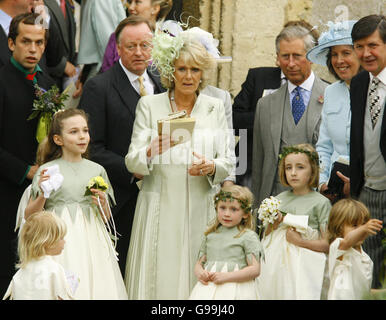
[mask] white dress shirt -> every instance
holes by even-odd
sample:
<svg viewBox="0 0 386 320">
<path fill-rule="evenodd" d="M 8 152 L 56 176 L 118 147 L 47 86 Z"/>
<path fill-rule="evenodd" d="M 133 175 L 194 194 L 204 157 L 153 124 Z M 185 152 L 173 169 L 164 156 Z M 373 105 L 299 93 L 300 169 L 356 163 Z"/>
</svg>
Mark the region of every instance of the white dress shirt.
<svg viewBox="0 0 386 320">
<path fill-rule="evenodd" d="M 315 78 L 313 71 L 312 70 L 310 75 L 303 83 L 299 85 L 303 100 L 306 107 L 308 106 L 312 91 L 312 89 Z M 292 83 L 288 79 L 288 91 L 290 95 L 290 102 L 292 102 L 294 95 L 295 97 L 295 93 L 294 91 L 297 86 Z"/>
<path fill-rule="evenodd" d="M 10 24 L 12 20 L 12 17 L 10 16 L 2 10 L 0 8 L 0 24 L 4 31 L 7 36 L 8 36 Z"/>
<path fill-rule="evenodd" d="M 133 73 L 126 68 L 122 63 L 121 59 L 119 59 L 119 62 L 124 71 L 127 76 L 133 87 L 137 92 L 139 95 L 140 90 L 139 89 L 139 79 L 138 81 L 139 76 Z M 146 70 L 145 70 L 143 74 L 142 73 L 143 79 L 143 83 L 147 94 L 150 95 L 154 94 L 154 85 Z"/>
</svg>

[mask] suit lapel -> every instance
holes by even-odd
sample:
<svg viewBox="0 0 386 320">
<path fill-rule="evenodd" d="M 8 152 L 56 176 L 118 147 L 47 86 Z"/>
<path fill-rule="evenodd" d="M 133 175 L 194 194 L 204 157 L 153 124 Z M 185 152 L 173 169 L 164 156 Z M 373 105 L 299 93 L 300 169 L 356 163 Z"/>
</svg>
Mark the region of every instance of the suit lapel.
<svg viewBox="0 0 386 320">
<path fill-rule="evenodd" d="M 123 102 L 132 114 L 135 118 L 135 112 L 136 106 L 140 96 L 137 92 L 133 87 L 127 76 L 121 66 L 119 62 L 118 62 L 113 66 L 114 80 L 113 84 L 117 91 L 120 96 Z"/>
<path fill-rule="evenodd" d="M 153 82 L 155 86 L 154 91 L 155 94 L 164 92 L 165 90 L 162 86 L 162 85 L 160 81 L 160 76 L 157 70 L 155 68 L 153 71 L 151 67 L 150 67 L 146 69 L 149 76 Z"/>
<path fill-rule="evenodd" d="M 286 84 L 281 87 L 275 92 L 271 94 L 271 97 L 269 107 L 270 116 L 271 124 L 270 123 L 272 140 L 274 146 L 275 156 L 279 156 L 280 143 L 282 131 L 283 123 L 283 117 L 284 109 L 286 106 L 286 99 L 288 92 L 288 85 Z"/>
<path fill-rule="evenodd" d="M 61 9 L 56 2 L 56 0 L 46 0 L 46 6 L 54 13 L 50 15 L 51 19 L 55 19 L 59 27 L 59 30 L 67 50 L 70 50 L 70 45 L 68 41 L 69 38 L 65 20 L 62 12 Z"/>
<path fill-rule="evenodd" d="M 320 119 L 323 103 L 319 102 L 319 97 L 323 96 L 324 92 L 322 85 L 322 81 L 318 78 L 316 76 L 313 85 L 309 103 L 307 107 L 308 111 L 307 120 L 307 137 L 308 141 L 312 141 L 313 135 L 316 127 Z"/>
<path fill-rule="evenodd" d="M 363 81 L 359 82 L 362 84 L 363 82 L 363 87 L 359 90 L 360 94 L 359 101 L 354 103 L 359 107 L 354 111 L 358 114 L 357 118 L 362 120 L 362 124 L 361 122 L 361 127 L 364 127 L 364 123 L 365 113 L 367 105 L 367 100 L 368 92 L 370 81 L 370 77 L 368 72 L 367 72 L 363 74 Z M 362 131 L 362 142 L 363 140 L 363 129 Z"/>
</svg>

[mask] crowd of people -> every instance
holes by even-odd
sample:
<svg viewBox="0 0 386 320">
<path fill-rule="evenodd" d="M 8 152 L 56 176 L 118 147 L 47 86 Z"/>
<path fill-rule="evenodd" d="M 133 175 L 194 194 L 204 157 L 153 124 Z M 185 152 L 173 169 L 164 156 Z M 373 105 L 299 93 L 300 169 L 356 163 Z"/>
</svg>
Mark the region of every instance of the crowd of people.
<svg viewBox="0 0 386 320">
<path fill-rule="evenodd" d="M 166 18 L 173 5 L 172 0 L 76 0 L 81 6 L 81 26 L 75 24 L 74 3 L 70 0 L 0 0 L 0 197 L 2 201 L 0 290 L 5 299 L 109 299 L 113 300 L 242 299 L 361 299 L 381 291 L 385 281 L 386 163 L 386 16 L 375 14 L 353 20 L 327 23 L 328 30 L 320 34 L 306 21 L 289 21 L 275 39 L 277 67 L 251 68 L 233 104 L 229 92 L 208 84 L 217 64 L 226 61 L 217 49 L 218 43 L 209 32 Z M 58 95 L 48 95 L 56 85 L 64 97 L 72 84 L 71 99 L 78 99 L 77 106 L 47 110 L 37 108 L 38 102 L 45 97 L 44 106 L 59 105 Z M 330 84 L 313 72 L 312 63 L 326 66 L 337 81 Z M 74 38 L 78 27 L 81 32 L 78 53 Z M 240 162 L 246 163 L 246 170 L 237 170 Z"/>
</svg>

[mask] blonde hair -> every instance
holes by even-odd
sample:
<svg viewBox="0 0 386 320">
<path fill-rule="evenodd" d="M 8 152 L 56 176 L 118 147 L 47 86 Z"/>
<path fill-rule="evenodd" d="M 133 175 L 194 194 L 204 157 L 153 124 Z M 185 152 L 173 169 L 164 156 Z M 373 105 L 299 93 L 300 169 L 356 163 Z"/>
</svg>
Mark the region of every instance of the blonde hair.
<svg viewBox="0 0 386 320">
<path fill-rule="evenodd" d="M 196 67 L 202 71 L 201 82 L 199 83 L 198 90 L 200 91 L 207 86 L 209 80 L 211 75 L 211 71 L 215 68 L 216 62 L 214 58 L 207 51 L 203 45 L 199 41 L 195 40 L 190 40 L 184 39 L 184 43 L 179 52 L 178 56 L 172 63 L 173 66 L 178 59 L 183 59 L 185 63 Z M 161 82 L 164 87 L 169 90 L 173 89 L 175 85 L 174 82 L 175 81 L 173 77 L 169 77 L 161 74 Z"/>
<path fill-rule="evenodd" d="M 46 255 L 46 250 L 53 246 L 66 235 L 67 229 L 65 222 L 60 218 L 51 212 L 45 211 L 42 211 L 31 214 L 26 220 L 19 235 L 18 246 L 19 263 L 15 266 L 18 268 L 23 268 L 31 261 L 39 259 L 41 257 Z"/>
<path fill-rule="evenodd" d="M 214 200 L 216 208 L 216 213 L 217 211 L 218 202 L 223 200 L 220 197 L 226 193 L 230 194 L 233 199 L 238 201 L 240 204 L 243 203 L 247 209 L 241 209 L 245 212 L 243 213 L 249 215 L 245 219 L 243 218 L 238 226 L 237 226 L 240 231 L 241 232 L 234 237 L 239 237 L 246 230 L 244 229 L 249 229 L 254 230 L 254 226 L 253 217 L 251 209 L 250 210 L 254 198 L 252 193 L 248 187 L 237 185 L 230 186 L 226 186 L 222 187 L 220 191 L 215 195 Z M 204 234 L 207 235 L 210 233 L 215 232 L 221 224 L 218 219 L 217 214 L 215 218 L 209 227 Z"/>
<path fill-rule="evenodd" d="M 297 144 L 284 149 L 289 150 L 286 152 L 285 150 L 281 155 L 279 166 L 279 176 L 281 184 L 287 187 L 290 187 L 286 176 L 285 169 L 285 159 L 289 154 L 296 153 L 304 153 L 307 157 L 309 161 L 312 170 L 310 180 L 308 186 L 311 188 L 317 188 L 319 184 L 319 159 L 315 149 L 312 145 L 308 144 Z"/>
<path fill-rule="evenodd" d="M 333 205 L 329 215 L 328 228 L 328 240 L 331 244 L 335 239 L 339 237 L 343 238 L 343 227 L 346 225 L 360 225 L 366 223 L 370 218 L 370 213 L 367 207 L 363 203 L 353 199 L 349 198 L 344 199 L 340 200 Z"/>
<path fill-rule="evenodd" d="M 48 135 L 41 143 L 38 148 L 38 160 L 40 163 L 44 163 L 60 158 L 62 155 L 62 147 L 58 145 L 54 142 L 54 136 L 57 135 L 61 136 L 63 127 L 63 121 L 69 118 L 80 115 L 88 122 L 88 117 L 85 112 L 81 109 L 75 108 L 68 108 L 70 109 L 61 110 L 55 113 L 53 117 Z M 89 147 L 88 145 L 86 152 L 82 155 L 85 159 L 88 157 Z"/>
</svg>

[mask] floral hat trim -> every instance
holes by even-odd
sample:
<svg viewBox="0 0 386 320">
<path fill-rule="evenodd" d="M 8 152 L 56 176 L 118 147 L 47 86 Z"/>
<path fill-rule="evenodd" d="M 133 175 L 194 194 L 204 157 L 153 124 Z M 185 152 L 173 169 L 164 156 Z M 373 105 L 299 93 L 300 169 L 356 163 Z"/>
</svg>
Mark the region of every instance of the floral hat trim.
<svg viewBox="0 0 386 320">
<path fill-rule="evenodd" d="M 327 60 L 327 56 L 329 48 L 338 45 L 352 45 L 351 33 L 353 26 L 356 22 L 355 20 L 350 20 L 334 23 L 331 21 L 327 22 L 328 31 L 322 33 L 318 40 L 318 45 L 308 51 L 307 55 L 307 59 L 312 62 L 318 64 L 326 66 Z"/>
<path fill-rule="evenodd" d="M 188 42 L 199 42 L 213 58 L 221 62 L 230 62 L 232 57 L 221 57 L 217 48 L 219 43 L 218 39 L 214 39 L 212 34 L 203 30 L 203 29 L 197 27 L 189 28 L 184 31 L 181 27 L 188 27 L 188 23 L 184 24 L 174 21 L 167 20 L 162 24 L 158 24 L 153 39 L 152 59 L 153 65 L 155 65 L 162 76 L 168 78 L 169 80 L 173 80 L 173 74 L 175 70 L 173 62 L 178 59 L 180 51 L 184 44 Z"/>
<path fill-rule="evenodd" d="M 152 58 L 152 62 L 157 68 L 161 76 L 173 81 L 173 74 L 175 70 L 173 61 L 179 57 L 180 50 L 183 46 L 184 42 L 182 38 L 159 30 L 157 30 L 152 40 L 153 44 L 152 52 L 151 54 Z"/>
<path fill-rule="evenodd" d="M 244 212 L 248 213 L 252 211 L 252 206 L 250 202 L 248 200 L 244 199 L 244 200 L 234 197 L 231 192 L 228 192 L 221 190 L 220 191 L 214 198 L 214 203 L 216 208 L 219 201 L 223 201 L 226 202 L 227 200 L 232 201 L 237 200 L 240 204 L 241 207 Z"/>
<path fill-rule="evenodd" d="M 318 152 L 313 152 L 303 149 L 298 148 L 293 146 L 288 146 L 290 147 L 284 147 L 282 152 L 279 156 L 279 161 L 282 161 L 288 155 L 293 153 L 297 154 L 298 153 L 303 153 L 305 154 L 313 161 L 318 165 L 319 165 L 319 157 L 317 153 Z"/>
</svg>

